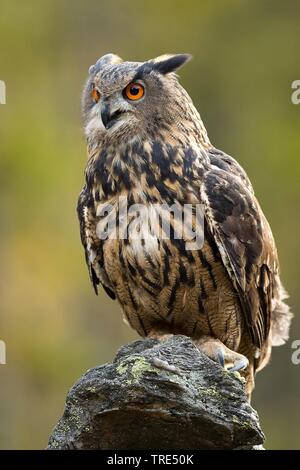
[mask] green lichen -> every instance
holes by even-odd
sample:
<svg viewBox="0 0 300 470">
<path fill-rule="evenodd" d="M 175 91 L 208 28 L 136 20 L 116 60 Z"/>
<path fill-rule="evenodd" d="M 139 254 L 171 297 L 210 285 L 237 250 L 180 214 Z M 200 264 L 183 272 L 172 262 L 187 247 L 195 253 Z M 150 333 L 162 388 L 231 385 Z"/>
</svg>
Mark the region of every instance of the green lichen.
<svg viewBox="0 0 300 470">
<path fill-rule="evenodd" d="M 125 373 L 126 373 L 126 372 L 128 368 L 128 364 L 127 364 L 123 362 L 122 361 L 116 369 L 117 373 L 121 375 Z"/>
<path fill-rule="evenodd" d="M 251 421 L 247 420 L 243 420 L 239 419 L 235 416 L 232 417 L 232 422 L 239 425 L 239 426 L 243 427 L 247 429 L 253 429 L 253 423 Z"/>
<path fill-rule="evenodd" d="M 123 376 L 127 371 L 130 377 L 126 382 L 129 386 L 134 383 L 138 383 L 141 377 L 147 372 L 153 372 L 158 373 L 158 369 L 150 364 L 145 358 L 140 356 L 137 356 L 133 358 L 126 359 L 122 361 L 116 369 L 119 374 Z"/>
<path fill-rule="evenodd" d="M 71 430 L 70 426 L 64 421 L 60 421 L 56 429 L 56 432 L 59 433 L 63 433 L 65 436 Z"/>
<path fill-rule="evenodd" d="M 245 378 L 238 372 L 240 371 L 236 371 L 232 372 L 225 369 L 224 372 L 231 375 L 232 376 L 233 376 L 238 379 L 241 383 L 245 384 L 246 382 Z"/>
<path fill-rule="evenodd" d="M 81 426 L 82 421 L 82 417 L 84 414 L 84 412 L 82 408 L 73 406 L 70 412 L 69 422 L 75 425 L 75 427 L 80 428 Z"/>
<path fill-rule="evenodd" d="M 237 424 L 241 425 L 241 421 L 235 416 L 232 417 L 232 422 Z"/>
<path fill-rule="evenodd" d="M 158 372 L 158 369 L 154 367 L 148 362 L 146 360 L 144 357 L 140 357 L 135 360 L 135 361 L 132 367 L 131 372 L 132 375 L 135 381 L 139 381 L 140 377 L 146 372 Z"/>
<path fill-rule="evenodd" d="M 243 427 L 244 427 L 248 429 L 253 429 L 253 423 L 249 420 L 243 421 L 243 425 L 242 423 Z"/>
<path fill-rule="evenodd" d="M 221 394 L 219 390 L 218 391 L 217 387 L 212 386 L 214 387 L 209 387 L 207 388 L 203 387 L 199 387 L 198 391 L 201 396 L 206 395 L 206 396 L 215 397 L 221 398 Z"/>
<path fill-rule="evenodd" d="M 106 399 L 105 395 L 101 392 L 95 387 L 93 386 L 89 386 L 91 387 L 87 387 L 86 390 L 88 392 L 91 394 L 96 395 L 94 396 L 98 399 L 96 400 L 102 400 L 102 401 Z"/>
<path fill-rule="evenodd" d="M 59 442 L 56 440 L 52 440 L 54 441 L 51 441 L 50 445 L 52 449 L 58 449 L 59 447 Z"/>
</svg>

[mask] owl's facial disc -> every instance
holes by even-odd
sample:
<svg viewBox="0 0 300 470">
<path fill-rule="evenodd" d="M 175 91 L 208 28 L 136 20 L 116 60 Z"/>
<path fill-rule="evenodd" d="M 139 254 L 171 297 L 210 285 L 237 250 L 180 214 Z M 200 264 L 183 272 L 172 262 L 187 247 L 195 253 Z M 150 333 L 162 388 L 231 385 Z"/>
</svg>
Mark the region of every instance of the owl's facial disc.
<svg viewBox="0 0 300 470">
<path fill-rule="evenodd" d="M 98 60 L 96 64 L 90 68 L 89 77 L 83 94 L 83 114 L 86 135 L 90 139 L 112 138 L 125 140 L 148 134 L 150 130 L 153 134 L 163 126 L 165 130 L 182 118 L 182 106 L 178 105 L 179 101 L 188 99 L 181 89 L 174 72 L 191 58 L 186 54 L 172 54 L 162 56 L 143 62 L 125 62 L 115 55 L 109 54 Z M 180 100 L 177 99 L 179 92 Z M 189 101 L 188 105 L 192 105 Z"/>
</svg>

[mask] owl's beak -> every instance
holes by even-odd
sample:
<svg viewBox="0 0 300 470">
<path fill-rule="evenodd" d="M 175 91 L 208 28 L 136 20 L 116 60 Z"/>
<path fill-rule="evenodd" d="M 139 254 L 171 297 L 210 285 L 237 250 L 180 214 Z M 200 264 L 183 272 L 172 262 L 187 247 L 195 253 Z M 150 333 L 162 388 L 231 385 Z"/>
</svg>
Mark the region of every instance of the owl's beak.
<svg viewBox="0 0 300 470">
<path fill-rule="evenodd" d="M 118 109 L 114 111 L 111 110 L 109 104 L 105 102 L 102 106 L 101 111 L 101 117 L 103 124 L 106 129 L 109 129 L 115 122 L 119 116 L 123 113 L 122 111 Z"/>
</svg>

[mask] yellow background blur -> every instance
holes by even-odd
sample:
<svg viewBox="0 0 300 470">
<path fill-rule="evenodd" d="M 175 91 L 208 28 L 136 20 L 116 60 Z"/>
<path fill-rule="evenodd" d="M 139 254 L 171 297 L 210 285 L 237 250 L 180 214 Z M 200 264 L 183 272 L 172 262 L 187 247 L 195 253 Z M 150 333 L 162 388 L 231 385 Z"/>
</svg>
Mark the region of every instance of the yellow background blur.
<svg viewBox="0 0 300 470">
<path fill-rule="evenodd" d="M 103 53 L 114 52 L 129 60 L 144 60 L 168 52 L 190 52 L 195 59 L 180 71 L 181 81 L 191 95 L 201 114 L 213 143 L 236 158 L 248 172 L 262 206 L 271 224 L 279 249 L 283 281 L 290 293 L 290 303 L 296 315 L 292 328 L 290 343 L 274 351 L 272 362 L 257 378 L 253 404 L 259 412 L 269 448 L 300 448 L 299 424 L 300 414 L 299 400 L 300 368 L 291 363 L 291 341 L 300 337 L 300 322 L 297 316 L 300 303 L 299 272 L 299 255 L 300 107 L 291 103 L 291 83 L 300 77 L 299 59 L 300 47 L 300 3 L 295 1 L 265 0 L 190 1 L 158 0 L 138 2 L 113 1 L 0 0 L 0 78 L 7 84 L 7 105 L 0 105 L 0 207 L 1 213 L 0 236 L 0 338 L 7 344 L 7 365 L 0 366 L 0 448 L 43 448 L 54 424 L 62 413 L 67 390 L 85 370 L 112 359 L 119 346 L 138 337 L 122 323 L 119 307 L 102 292 L 96 298 L 90 285 L 81 246 L 75 209 L 78 194 L 82 186 L 86 152 L 80 118 L 80 95 L 88 69 Z"/>
</svg>

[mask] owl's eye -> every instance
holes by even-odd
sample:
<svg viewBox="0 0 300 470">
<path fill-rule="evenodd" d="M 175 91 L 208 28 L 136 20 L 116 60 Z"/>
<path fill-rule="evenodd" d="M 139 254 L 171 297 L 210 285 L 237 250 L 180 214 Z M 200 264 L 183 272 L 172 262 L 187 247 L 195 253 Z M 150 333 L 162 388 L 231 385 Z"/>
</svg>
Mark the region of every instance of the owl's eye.
<svg viewBox="0 0 300 470">
<path fill-rule="evenodd" d="M 125 89 L 124 88 L 123 94 L 127 99 L 132 100 L 137 100 L 141 99 L 144 95 L 145 90 L 144 89 L 143 85 L 139 84 L 141 83 L 137 83 L 131 82 L 133 83 L 128 84 Z"/>
<path fill-rule="evenodd" d="M 92 89 L 91 96 L 92 98 L 95 103 L 98 103 L 100 99 L 100 93 L 95 87 Z"/>
</svg>

